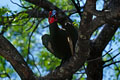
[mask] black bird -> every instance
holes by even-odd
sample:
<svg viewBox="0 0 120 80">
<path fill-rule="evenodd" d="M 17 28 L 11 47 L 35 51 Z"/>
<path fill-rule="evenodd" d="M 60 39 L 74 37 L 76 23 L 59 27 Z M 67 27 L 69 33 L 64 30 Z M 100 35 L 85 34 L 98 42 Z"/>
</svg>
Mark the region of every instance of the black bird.
<svg viewBox="0 0 120 80">
<path fill-rule="evenodd" d="M 59 67 L 72 56 L 75 51 L 75 46 L 78 36 L 77 30 L 72 26 L 68 23 L 65 24 L 65 26 L 61 26 L 65 28 L 59 28 L 57 24 L 56 11 L 57 10 L 54 10 L 49 12 L 49 17 L 48 19 L 50 26 L 49 25 L 50 35 L 46 34 L 42 36 L 42 42 L 43 44 L 48 50 L 49 51 L 53 54 L 54 54 L 54 56 L 60 59 L 62 59 L 62 61 Z M 72 74 L 68 79 L 68 80 L 72 80 Z"/>
<path fill-rule="evenodd" d="M 42 36 L 42 42 L 45 47 L 53 54 L 56 55 L 54 56 L 60 59 L 62 59 L 62 63 L 61 64 L 67 60 L 73 55 L 74 51 L 75 43 L 77 40 L 77 39 L 73 41 L 72 42 L 73 38 L 72 40 L 71 37 L 68 32 L 69 31 L 65 31 L 67 30 L 63 28 L 59 28 L 57 24 L 56 11 L 56 10 L 51 11 L 49 13 L 49 17 L 48 19 L 50 26 L 49 25 L 50 35 L 46 34 Z"/>
</svg>

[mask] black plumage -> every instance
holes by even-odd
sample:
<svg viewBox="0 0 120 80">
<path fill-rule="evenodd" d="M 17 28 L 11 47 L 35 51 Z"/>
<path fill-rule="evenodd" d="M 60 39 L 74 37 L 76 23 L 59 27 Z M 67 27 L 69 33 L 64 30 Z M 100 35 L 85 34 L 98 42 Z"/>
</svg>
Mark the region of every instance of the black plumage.
<svg viewBox="0 0 120 80">
<path fill-rule="evenodd" d="M 49 28 L 50 32 L 49 36 L 48 34 L 43 35 L 42 38 L 42 42 L 43 44 L 47 49 L 49 51 L 53 54 L 54 54 L 54 56 L 60 59 L 62 59 L 62 61 L 59 67 L 72 56 L 75 51 L 75 45 L 77 41 L 78 35 L 77 31 L 73 26 L 72 24 L 68 23 L 67 23 L 63 26 L 62 27 L 64 28 L 59 28 L 57 24 L 57 22 L 56 15 L 54 14 L 49 14 L 49 21 L 50 25 Z M 72 74 L 68 79 L 68 80 L 72 80 Z M 51 16 L 52 15 L 54 16 Z"/>
<path fill-rule="evenodd" d="M 45 47 L 53 54 L 56 55 L 54 56 L 60 59 L 62 59 L 62 63 L 61 64 L 70 58 L 73 54 L 75 50 L 75 46 L 77 39 L 77 34 L 78 36 L 77 31 L 73 26 L 74 25 L 72 25 L 68 23 L 65 24 L 65 26 L 61 26 L 65 28 L 59 28 L 57 24 L 56 11 L 52 11 L 50 12 L 49 13 L 49 17 L 48 19 L 50 24 L 49 28 L 50 32 L 50 35 L 46 34 L 42 36 L 42 42 Z"/>
<path fill-rule="evenodd" d="M 64 60 L 69 59 L 73 53 L 73 48 L 72 41 L 70 37 L 65 29 L 60 29 L 57 24 L 57 21 L 51 24 L 50 25 L 49 29 L 50 31 L 50 35 L 46 34 L 42 36 L 43 45 L 52 53 L 58 58 Z"/>
</svg>

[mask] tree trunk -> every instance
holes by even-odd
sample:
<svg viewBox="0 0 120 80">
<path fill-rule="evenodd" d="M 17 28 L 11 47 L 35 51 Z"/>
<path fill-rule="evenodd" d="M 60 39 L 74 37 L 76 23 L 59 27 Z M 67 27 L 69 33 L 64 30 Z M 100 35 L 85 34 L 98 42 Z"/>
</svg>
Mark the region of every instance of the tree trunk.
<svg viewBox="0 0 120 80">
<path fill-rule="evenodd" d="M 95 40 L 94 39 L 92 43 L 91 41 L 91 49 L 90 56 L 88 60 L 87 71 L 87 80 L 102 80 L 103 76 L 103 68 L 104 62 L 102 60 L 102 51 L 104 50 L 108 43 L 114 35 L 114 34 L 118 28 L 118 26 L 115 26 L 110 24 L 106 24 L 99 35 L 98 36 Z"/>
<path fill-rule="evenodd" d="M 102 58 L 101 55 L 102 57 L 101 53 L 100 53 L 95 52 L 91 53 L 91 58 L 92 59 L 88 60 L 87 71 L 87 80 L 102 80 L 103 74 L 103 66 L 102 68 L 103 64 Z M 98 54 L 100 55 L 95 55 Z"/>
</svg>

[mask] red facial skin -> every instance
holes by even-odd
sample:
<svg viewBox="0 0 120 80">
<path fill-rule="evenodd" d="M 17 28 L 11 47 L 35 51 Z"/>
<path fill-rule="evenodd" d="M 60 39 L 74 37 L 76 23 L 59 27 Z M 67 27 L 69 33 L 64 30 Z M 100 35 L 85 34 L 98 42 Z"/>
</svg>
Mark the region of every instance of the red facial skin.
<svg viewBox="0 0 120 80">
<path fill-rule="evenodd" d="M 50 25 L 51 24 L 56 21 L 58 20 L 54 17 L 56 16 L 52 16 L 51 18 L 52 12 L 51 10 L 49 13 L 48 21 Z"/>
</svg>

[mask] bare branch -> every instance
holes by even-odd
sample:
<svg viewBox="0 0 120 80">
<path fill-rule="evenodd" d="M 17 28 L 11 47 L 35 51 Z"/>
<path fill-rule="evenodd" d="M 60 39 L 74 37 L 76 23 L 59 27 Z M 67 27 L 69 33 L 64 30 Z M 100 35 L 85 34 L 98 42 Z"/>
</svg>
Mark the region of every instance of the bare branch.
<svg viewBox="0 0 120 80">
<path fill-rule="evenodd" d="M 10 0 L 12 3 L 22 8 L 23 8 L 27 9 L 31 7 L 32 9 L 33 7 L 32 6 L 26 7 L 23 5 L 21 0 L 20 1 L 21 5 L 17 3 L 12 1 L 13 0 Z"/>
<path fill-rule="evenodd" d="M 120 61 L 116 61 L 114 62 L 113 62 L 109 64 L 104 65 L 103 68 L 107 67 L 113 64 L 120 63 Z"/>
<path fill-rule="evenodd" d="M 113 59 L 117 57 L 119 54 L 120 56 L 120 53 L 117 53 L 116 55 L 112 57 L 109 53 L 108 55 L 110 56 L 110 59 L 103 62 L 105 62 L 113 61 Z"/>
<path fill-rule="evenodd" d="M 48 11 L 45 10 L 43 11 L 36 9 L 30 9 L 24 12 L 26 13 L 30 16 L 36 18 L 47 18 L 48 16 Z"/>
<path fill-rule="evenodd" d="M 94 47 L 95 48 L 99 51 L 103 51 L 106 46 L 111 39 L 118 28 L 118 26 L 114 26 L 109 24 L 106 24 L 96 39 L 93 41 Z"/>
<path fill-rule="evenodd" d="M 77 11 L 81 17 L 80 6 L 79 1 L 77 0 L 78 4 L 78 6 L 75 1 L 76 0 L 72 0 L 72 1 L 74 5 L 77 10 Z"/>
<path fill-rule="evenodd" d="M 38 22 L 32 32 L 29 37 L 28 50 L 28 56 L 30 53 L 30 45 L 32 36 L 35 31 L 38 27 L 38 26 L 43 19 L 39 19 L 41 20 L 38 20 Z M 30 57 L 27 57 L 27 61 L 29 58 Z"/>
<path fill-rule="evenodd" d="M 38 27 L 40 23 L 43 19 L 42 19 L 38 20 L 38 21 L 35 27 L 29 37 L 28 50 L 27 61 L 27 63 L 29 59 L 29 55 L 31 55 L 33 59 L 34 65 L 37 69 L 40 75 L 41 75 L 41 74 L 36 64 L 35 65 L 35 60 L 33 56 L 30 51 L 30 49 L 31 39 L 33 34 Z M 31 27 L 30 27 L 31 29 L 34 24 L 35 23 L 33 23 Z"/>
<path fill-rule="evenodd" d="M 111 55 L 107 53 L 110 58 L 109 60 L 105 61 L 104 62 L 104 63 L 107 62 L 111 61 L 114 62 L 114 58 L 118 56 L 120 53 L 119 53 L 112 57 Z M 119 72 L 120 72 L 120 70 L 117 64 L 116 63 L 114 64 Z"/>
<path fill-rule="evenodd" d="M 112 49 L 108 51 L 107 51 L 105 55 L 98 57 L 94 59 L 87 60 L 87 62 L 89 62 L 96 61 L 100 59 L 110 52 Z"/>
<path fill-rule="evenodd" d="M 53 10 L 53 9 L 57 10 L 58 14 L 57 19 L 58 17 L 58 22 L 63 26 L 66 24 L 64 23 L 70 22 L 72 24 L 72 20 L 59 8 L 54 5 L 50 2 L 46 0 L 35 0 L 37 1 L 31 0 L 24 0 L 26 1 L 36 5 L 40 7 L 45 9 L 45 11 L 48 11 Z M 48 12 L 47 12 L 47 16 L 48 16 Z M 43 14 L 42 16 L 44 16 Z M 46 5 L 47 5 L 47 6 L 46 7 Z M 72 27 L 73 27 L 74 26 L 72 26 Z"/>
</svg>

